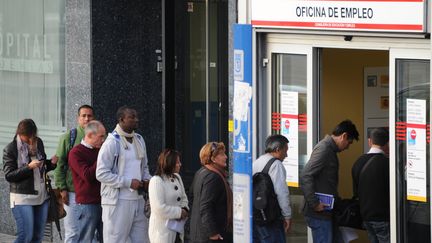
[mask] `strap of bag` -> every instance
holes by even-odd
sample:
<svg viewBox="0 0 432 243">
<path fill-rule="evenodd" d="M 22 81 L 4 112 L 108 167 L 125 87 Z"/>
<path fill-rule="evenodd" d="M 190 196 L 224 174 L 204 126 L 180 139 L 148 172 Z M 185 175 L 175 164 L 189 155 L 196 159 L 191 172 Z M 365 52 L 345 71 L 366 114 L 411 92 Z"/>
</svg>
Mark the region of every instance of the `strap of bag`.
<svg viewBox="0 0 432 243">
<path fill-rule="evenodd" d="M 70 137 L 69 138 L 69 145 L 67 149 L 67 153 L 66 157 L 67 159 L 69 153 L 74 146 L 77 135 L 77 128 L 72 128 L 69 133 Z M 66 159 L 65 163 L 63 167 L 65 173 L 67 173 L 68 167 L 68 160 Z"/>
<path fill-rule="evenodd" d="M 367 167 L 371 162 L 372 160 L 376 155 L 373 155 L 366 163 L 362 168 L 359 174 L 359 175 L 358 179 L 359 177 L 359 183 L 360 181 L 360 177 Z"/>
<path fill-rule="evenodd" d="M 270 168 L 277 158 L 272 157 L 267 163 L 263 170 L 261 171 L 264 173 L 268 174 Z"/>
<path fill-rule="evenodd" d="M 118 163 L 120 152 L 120 137 L 116 131 L 114 130 L 112 133 L 112 134 L 115 138 L 116 152 L 115 150 L 114 157 L 113 166 L 111 170 L 112 172 L 117 174 L 118 172 Z"/>
<path fill-rule="evenodd" d="M 358 188 L 360 184 L 360 178 L 363 173 L 366 169 L 371 163 L 372 159 L 376 156 L 377 156 L 376 154 L 369 158 L 369 159 L 363 166 L 360 172 L 357 177 L 357 194 L 354 189 L 354 193 L 352 198 L 355 199 L 353 198 L 358 198 Z"/>
<path fill-rule="evenodd" d="M 77 128 L 73 128 L 70 130 L 70 134 L 69 145 L 68 151 L 70 151 L 73 147 L 74 146 L 77 135 Z"/>
</svg>

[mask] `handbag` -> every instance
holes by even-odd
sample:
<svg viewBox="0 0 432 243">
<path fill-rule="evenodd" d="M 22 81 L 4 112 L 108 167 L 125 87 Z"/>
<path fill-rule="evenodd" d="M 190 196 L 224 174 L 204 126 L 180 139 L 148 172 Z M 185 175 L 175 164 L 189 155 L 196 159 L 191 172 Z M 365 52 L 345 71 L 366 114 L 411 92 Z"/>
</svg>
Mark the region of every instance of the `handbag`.
<svg viewBox="0 0 432 243">
<path fill-rule="evenodd" d="M 335 202 L 335 207 L 333 211 L 333 216 L 334 220 L 338 226 L 344 226 L 359 229 L 364 229 L 363 224 L 363 220 L 361 216 L 359 201 L 357 198 L 354 197 L 350 199 L 342 199 Z M 359 175 L 363 173 L 372 160 L 372 156 L 362 168 Z"/>
<path fill-rule="evenodd" d="M 150 202 L 148 192 L 145 192 L 144 195 L 143 194 L 145 204 L 144 205 L 144 213 L 147 218 L 150 218 L 151 212 Z"/>
<path fill-rule="evenodd" d="M 47 174 L 45 174 L 45 184 L 47 192 L 49 196 L 49 202 L 47 219 L 47 223 L 50 223 L 55 222 L 59 235 L 60 239 L 62 240 L 61 230 L 60 225 L 60 219 L 65 217 L 66 216 L 66 212 L 64 209 L 63 205 L 63 201 L 59 189 L 53 189 L 51 185 L 51 180 Z"/>
<path fill-rule="evenodd" d="M 350 199 L 344 199 L 338 200 L 335 204 L 335 208 L 333 211 L 333 216 L 335 221 L 338 226 L 344 226 L 359 229 L 364 229 L 362 222 L 363 222 L 360 211 L 360 207 L 358 199 L 352 198 Z"/>
</svg>

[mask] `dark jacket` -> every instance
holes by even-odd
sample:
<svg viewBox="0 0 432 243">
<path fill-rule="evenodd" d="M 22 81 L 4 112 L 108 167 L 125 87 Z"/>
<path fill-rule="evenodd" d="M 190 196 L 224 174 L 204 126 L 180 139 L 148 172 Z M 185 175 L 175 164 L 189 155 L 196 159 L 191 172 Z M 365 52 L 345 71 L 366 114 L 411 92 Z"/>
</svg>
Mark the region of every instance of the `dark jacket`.
<svg viewBox="0 0 432 243">
<path fill-rule="evenodd" d="M 305 197 L 305 205 L 303 211 L 306 216 L 325 219 L 331 219 L 332 214 L 331 211 L 315 212 L 314 209 L 319 203 L 319 199 L 315 196 L 315 192 L 329 194 L 333 195 L 337 201 L 338 197 L 338 177 L 339 163 L 337 155 L 340 151 L 331 136 L 328 135 L 318 143 L 314 148 L 311 155 L 302 172 L 300 178 L 300 185 Z"/>
<path fill-rule="evenodd" d="M 389 221 L 390 217 L 389 186 L 389 159 L 382 154 L 378 153 L 371 153 L 360 156 L 359 158 L 354 164 L 352 168 L 353 188 L 354 196 L 359 197 L 360 208 L 361 214 L 364 221 Z M 362 168 L 370 159 L 370 161 L 365 170 L 361 173 Z"/>
<path fill-rule="evenodd" d="M 190 239 L 192 243 L 210 242 L 209 237 L 216 234 L 221 234 L 225 241 L 217 241 L 220 242 L 229 242 L 232 238 L 232 234 L 227 232 L 227 198 L 224 183 L 220 176 L 204 167 L 203 167 L 196 172 L 190 191 L 189 200 L 191 204 Z"/>
<path fill-rule="evenodd" d="M 15 137 L 14 140 L 5 147 L 3 151 L 3 168 L 5 175 L 6 180 L 10 183 L 10 192 L 14 193 L 23 194 L 32 194 L 37 195 L 38 193 L 34 188 L 34 181 L 33 170 L 26 166 L 18 168 L 18 157 L 17 142 Z M 43 143 L 41 139 L 37 137 L 37 147 L 43 158 L 47 163 L 44 164 L 45 168 L 45 172 L 51 170 L 56 167 L 50 163 L 50 161 L 46 160 L 46 156 Z M 31 162 L 29 158 L 29 162 Z"/>
</svg>

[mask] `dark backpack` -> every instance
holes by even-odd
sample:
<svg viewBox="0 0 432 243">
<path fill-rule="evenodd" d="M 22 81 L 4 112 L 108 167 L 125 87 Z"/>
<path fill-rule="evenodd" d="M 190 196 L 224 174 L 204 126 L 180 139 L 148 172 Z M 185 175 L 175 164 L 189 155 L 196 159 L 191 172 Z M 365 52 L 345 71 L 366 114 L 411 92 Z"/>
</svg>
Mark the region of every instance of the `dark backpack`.
<svg viewBox="0 0 432 243">
<path fill-rule="evenodd" d="M 271 166 L 276 159 L 277 158 L 271 158 L 267 163 L 263 170 L 253 175 L 253 214 L 253 222 L 261 226 L 270 224 L 277 220 L 281 219 L 281 210 L 277 198 L 272 181 L 268 173 Z"/>
</svg>

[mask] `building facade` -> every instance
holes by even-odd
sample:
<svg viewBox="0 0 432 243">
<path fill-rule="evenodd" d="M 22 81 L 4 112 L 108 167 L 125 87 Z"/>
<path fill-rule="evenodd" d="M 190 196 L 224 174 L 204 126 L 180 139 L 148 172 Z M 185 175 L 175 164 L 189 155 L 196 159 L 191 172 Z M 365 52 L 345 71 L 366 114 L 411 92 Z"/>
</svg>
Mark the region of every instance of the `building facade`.
<svg viewBox="0 0 432 243">
<path fill-rule="evenodd" d="M 430 108 L 431 76 L 430 3 L 422 0 L 392 1 L 283 1 L 245 0 L 239 2 L 238 22 L 251 28 L 252 63 L 251 67 L 252 79 L 249 85 L 252 91 L 251 106 L 251 124 L 252 160 L 263 152 L 265 138 L 270 134 L 278 133 L 287 136 L 290 141 L 288 156 L 284 162 L 287 172 L 287 183 L 290 188 L 295 227 L 287 236 L 289 242 L 313 242 L 301 212 L 303 205 L 303 196 L 298 184 L 298 177 L 315 144 L 327 134 L 331 133 L 334 126 L 344 119 L 350 119 L 356 124 L 360 134 L 360 142 L 352 145 L 349 151 L 340 154 L 339 193 L 344 198 L 352 198 L 351 166 L 359 155 L 368 151 L 367 136 L 369 130 L 375 127 L 388 127 L 390 131 L 390 178 L 391 242 L 429 242 L 431 237 L 430 192 Z M 250 229 L 240 227 L 235 234 L 240 239 L 246 239 Z M 249 80 L 237 79 L 234 74 L 234 88 L 243 88 Z M 360 242 L 368 242 L 365 233 L 358 231 Z M 234 96 L 234 107 L 243 101 Z M 241 138 L 234 134 L 234 145 Z M 238 187 L 237 180 L 234 173 L 234 188 Z M 249 218 L 239 213 L 238 219 Z"/>
</svg>

